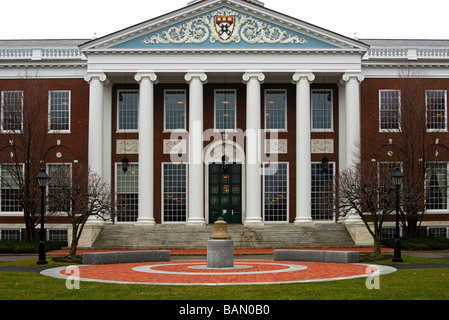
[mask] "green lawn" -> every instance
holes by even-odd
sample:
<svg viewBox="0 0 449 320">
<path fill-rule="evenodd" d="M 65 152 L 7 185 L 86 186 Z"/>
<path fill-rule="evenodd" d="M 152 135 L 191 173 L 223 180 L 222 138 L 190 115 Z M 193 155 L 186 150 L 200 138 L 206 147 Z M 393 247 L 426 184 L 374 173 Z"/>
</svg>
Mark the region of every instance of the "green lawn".
<svg viewBox="0 0 449 320">
<path fill-rule="evenodd" d="M 130 300 L 415 300 L 449 300 L 449 269 L 445 268 L 436 269 L 421 269 L 399 270 L 394 273 L 380 277 L 380 289 L 366 289 L 366 278 L 347 280 L 311 283 L 270 285 L 218 286 L 165 286 L 143 285 L 110 284 L 86 282 L 80 282 L 80 289 L 67 290 L 64 280 L 50 278 L 36 273 L 20 272 L 0 272 L 0 300 Z M 412 258 L 416 263 L 433 261 Z M 21 265 L 30 265 L 29 262 L 20 262 Z M 406 262 L 410 262 L 409 257 L 403 257 Z"/>
</svg>

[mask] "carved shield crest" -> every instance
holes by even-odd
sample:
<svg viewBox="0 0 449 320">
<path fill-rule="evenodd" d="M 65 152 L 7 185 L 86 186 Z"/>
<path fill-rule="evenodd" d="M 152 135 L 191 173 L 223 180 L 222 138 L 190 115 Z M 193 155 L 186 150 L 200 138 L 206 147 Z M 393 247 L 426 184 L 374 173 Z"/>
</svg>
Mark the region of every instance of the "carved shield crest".
<svg viewBox="0 0 449 320">
<path fill-rule="evenodd" d="M 235 25 L 234 21 L 234 16 L 216 16 L 215 19 L 215 25 L 216 31 L 220 38 L 225 41 L 229 39 L 231 36 L 234 30 L 234 25 Z"/>
</svg>

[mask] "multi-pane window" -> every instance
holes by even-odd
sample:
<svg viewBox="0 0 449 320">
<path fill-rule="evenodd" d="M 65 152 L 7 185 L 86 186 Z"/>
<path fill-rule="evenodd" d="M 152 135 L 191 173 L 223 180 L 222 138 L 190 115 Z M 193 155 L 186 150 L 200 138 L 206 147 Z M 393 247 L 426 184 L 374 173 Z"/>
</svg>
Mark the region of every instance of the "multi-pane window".
<svg viewBox="0 0 449 320">
<path fill-rule="evenodd" d="M 185 222 L 187 217 L 187 165 L 185 164 L 164 163 L 162 168 L 163 180 L 163 214 L 164 222 Z"/>
<path fill-rule="evenodd" d="M 448 227 L 428 227 L 427 230 L 427 235 L 430 237 L 444 237 L 448 238 Z"/>
<path fill-rule="evenodd" d="M 50 179 L 48 187 L 48 210 L 51 212 L 70 212 L 71 208 L 70 189 L 71 179 L 72 175 L 70 163 L 54 163 L 50 164 L 47 164 L 47 173 L 51 179 Z"/>
<path fill-rule="evenodd" d="M 20 241 L 21 239 L 21 230 L 19 229 L 4 229 L 0 230 L 0 240 L 9 241 Z"/>
<path fill-rule="evenodd" d="M 379 90 L 379 116 L 380 120 L 379 127 L 381 131 L 400 130 L 401 103 L 400 90 Z"/>
<path fill-rule="evenodd" d="M 182 129 L 186 129 L 186 95 L 185 91 L 181 90 L 169 90 L 165 92 L 165 112 L 164 129 L 168 131 L 171 130 Z"/>
<path fill-rule="evenodd" d="M 70 121 L 71 99 L 71 91 L 49 91 L 49 131 L 66 132 L 70 131 Z"/>
<path fill-rule="evenodd" d="M 23 91 L 3 91 L 2 94 L 1 110 L 2 126 L 2 131 L 13 132 L 21 132 L 23 124 Z"/>
<path fill-rule="evenodd" d="M 133 130 L 138 130 L 138 112 L 139 92 L 136 90 L 119 90 L 118 93 L 118 131 Z"/>
<path fill-rule="evenodd" d="M 334 202 L 334 163 L 329 163 L 327 170 L 323 170 L 321 163 L 312 163 L 312 172 L 311 176 L 312 184 L 311 189 L 312 219 L 317 220 L 333 220 L 335 207 Z"/>
<path fill-rule="evenodd" d="M 427 130 L 447 130 L 447 90 L 427 90 L 426 93 L 426 106 Z"/>
<path fill-rule="evenodd" d="M 129 163 L 127 172 L 122 171 L 122 165 L 117 163 L 116 170 L 116 218 L 117 222 L 136 222 L 138 217 L 138 164 L 133 164 Z"/>
<path fill-rule="evenodd" d="M 286 101 L 286 90 L 267 90 L 265 93 L 265 128 L 268 130 L 272 129 L 276 130 L 287 130 L 286 119 L 287 114 Z"/>
<path fill-rule="evenodd" d="M 236 94 L 235 90 L 216 90 L 215 93 L 215 129 L 220 130 L 224 130 L 228 129 L 232 130 L 236 128 Z"/>
<path fill-rule="evenodd" d="M 288 222 L 288 163 L 265 163 L 264 166 L 264 221 L 269 222 Z"/>
<path fill-rule="evenodd" d="M 66 229 L 48 229 L 48 235 L 47 239 L 50 241 L 67 241 L 68 239 L 68 230 Z"/>
<path fill-rule="evenodd" d="M 333 130 L 332 109 L 332 90 L 312 90 L 312 130 Z"/>
<path fill-rule="evenodd" d="M 19 179 L 23 177 L 23 165 L 7 164 L 2 164 L 0 170 L 0 177 L 1 207 L 1 213 L 22 212 L 23 210 L 21 204 L 20 198 L 21 192 L 20 188 Z"/>
<path fill-rule="evenodd" d="M 442 210 L 448 208 L 447 200 L 448 196 L 447 192 L 448 190 L 448 162 L 427 162 L 426 165 L 426 208 L 429 210 Z"/>
</svg>

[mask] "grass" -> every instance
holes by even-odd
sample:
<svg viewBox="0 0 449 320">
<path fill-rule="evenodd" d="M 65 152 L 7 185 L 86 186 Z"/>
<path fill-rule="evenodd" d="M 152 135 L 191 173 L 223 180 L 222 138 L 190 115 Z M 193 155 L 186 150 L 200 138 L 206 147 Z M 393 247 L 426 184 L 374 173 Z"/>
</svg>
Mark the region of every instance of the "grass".
<svg viewBox="0 0 449 320">
<path fill-rule="evenodd" d="M 449 268 L 437 268 L 435 269 L 417 269 L 399 270 L 391 274 L 381 276 L 379 282 L 380 288 L 368 290 L 366 286 L 366 278 L 337 281 L 293 284 L 267 285 L 219 286 L 165 286 L 143 285 L 110 284 L 89 282 L 81 282 L 79 290 L 67 290 L 65 280 L 50 278 L 37 273 L 21 272 L 0 272 L 0 300 L 148 300 L 449 300 Z M 404 256 L 404 263 L 441 263 L 445 261 Z M 1 266 L 35 266 L 36 260 L 23 260 L 10 263 L 5 263 Z M 48 258 L 49 266 L 58 266 L 62 263 L 52 261 Z M 392 260 L 370 261 L 370 263 L 391 263 Z"/>
<path fill-rule="evenodd" d="M 2 272 L 0 280 L 0 300 L 147 300 L 307 300 L 449 300 L 449 269 L 419 269 L 399 270 L 392 274 L 380 276 L 380 289 L 366 289 L 366 278 L 358 279 L 312 283 L 272 285 L 218 286 L 214 287 L 194 286 L 165 286 L 112 284 L 81 282 L 79 290 L 68 290 L 65 285 L 65 280 L 49 278 L 36 273 L 20 272 Z"/>
</svg>

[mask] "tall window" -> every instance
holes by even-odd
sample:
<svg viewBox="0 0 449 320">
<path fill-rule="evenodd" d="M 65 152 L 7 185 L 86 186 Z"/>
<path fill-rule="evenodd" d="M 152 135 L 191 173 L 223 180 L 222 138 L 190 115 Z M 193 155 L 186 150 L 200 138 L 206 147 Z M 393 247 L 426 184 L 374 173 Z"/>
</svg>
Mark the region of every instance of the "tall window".
<svg viewBox="0 0 449 320">
<path fill-rule="evenodd" d="M 447 130 L 447 90 L 427 90 L 426 93 L 426 104 L 427 126 L 427 130 Z"/>
<path fill-rule="evenodd" d="M 138 175 L 139 177 L 138 168 L 138 164 L 133 164 L 129 163 L 127 173 L 123 172 L 121 164 L 117 164 L 116 169 L 116 191 L 117 195 L 116 200 L 116 218 L 117 222 L 136 222 L 138 217 Z"/>
<path fill-rule="evenodd" d="M 71 171 L 71 163 L 54 163 L 50 164 L 47 164 L 47 172 L 50 177 L 55 179 L 50 179 L 48 189 L 48 198 L 52 200 L 49 201 L 49 210 L 52 212 L 70 212 L 71 208 L 71 202 L 66 190 L 67 186 L 67 182 L 71 183 L 72 172 Z M 65 181 L 67 177 L 71 180 Z"/>
<path fill-rule="evenodd" d="M 70 118 L 71 102 L 70 91 L 49 91 L 49 131 L 67 132 L 70 131 Z"/>
<path fill-rule="evenodd" d="M 118 131 L 133 130 L 138 130 L 138 100 L 139 94 L 137 90 L 122 90 L 118 92 Z"/>
<path fill-rule="evenodd" d="M 23 176 L 23 165 L 18 166 L 14 164 L 1 164 L 0 169 L 1 205 L 1 213 L 5 212 L 9 213 L 16 212 L 21 212 L 23 211 L 22 207 L 20 203 L 20 196 L 21 194 L 19 184 L 19 175 Z"/>
<path fill-rule="evenodd" d="M 164 222 L 185 222 L 187 217 L 187 165 L 185 164 L 163 163 L 163 212 Z"/>
<path fill-rule="evenodd" d="M 288 163 L 272 163 L 264 163 L 264 221 L 269 222 L 288 222 Z"/>
<path fill-rule="evenodd" d="M 401 163 L 391 162 L 378 162 L 378 177 L 379 193 L 381 193 L 379 196 L 379 205 L 381 210 L 391 205 L 392 197 L 392 179 L 391 177 L 394 171 L 397 166 L 401 167 Z"/>
<path fill-rule="evenodd" d="M 286 119 L 287 115 L 286 100 L 286 90 L 267 90 L 265 93 L 265 128 L 269 130 L 272 129 L 283 130 L 287 130 Z"/>
<path fill-rule="evenodd" d="M 311 176 L 312 184 L 311 196 L 312 208 L 312 219 L 317 220 L 322 220 L 326 221 L 333 220 L 334 216 L 334 194 L 333 190 L 334 184 L 334 163 L 330 162 L 327 171 L 323 171 L 321 163 L 312 163 L 312 178 Z"/>
<path fill-rule="evenodd" d="M 332 90 L 312 90 L 312 130 L 333 130 L 332 107 Z"/>
<path fill-rule="evenodd" d="M 171 130 L 182 129 L 186 129 L 186 96 L 185 91 L 181 90 L 182 91 L 169 90 L 171 91 L 165 91 L 165 111 L 164 118 L 165 116 L 164 125 L 164 129 L 168 131 Z"/>
<path fill-rule="evenodd" d="M 215 129 L 222 130 L 228 129 L 232 130 L 236 128 L 236 94 L 235 90 L 216 90 L 215 93 Z"/>
<path fill-rule="evenodd" d="M 400 90 L 379 90 L 379 112 L 380 122 L 379 126 L 381 131 L 400 130 L 400 108 L 401 104 L 400 95 Z"/>
<path fill-rule="evenodd" d="M 448 169 L 448 162 L 427 162 L 426 165 L 426 208 L 429 210 L 441 210 L 448 209 Z"/>
<path fill-rule="evenodd" d="M 17 132 L 22 132 L 23 114 L 23 91 L 3 91 L 2 94 L 1 111 L 2 127 L 2 131 Z"/>
</svg>

